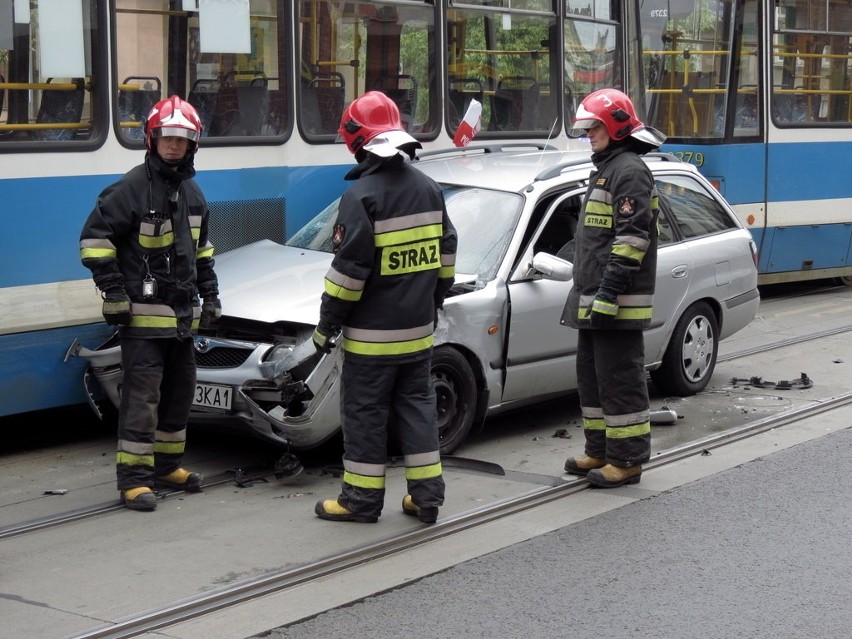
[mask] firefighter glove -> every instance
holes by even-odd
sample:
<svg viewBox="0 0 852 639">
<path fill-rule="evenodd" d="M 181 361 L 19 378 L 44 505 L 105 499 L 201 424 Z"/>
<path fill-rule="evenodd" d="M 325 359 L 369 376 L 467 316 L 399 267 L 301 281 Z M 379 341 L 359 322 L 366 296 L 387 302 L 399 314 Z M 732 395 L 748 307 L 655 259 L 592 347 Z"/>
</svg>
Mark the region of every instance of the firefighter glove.
<svg viewBox="0 0 852 639">
<path fill-rule="evenodd" d="M 222 314 L 222 308 L 221 303 L 217 296 L 204 298 L 201 310 L 200 327 L 204 329 L 209 329 L 215 327 Z"/>
<path fill-rule="evenodd" d="M 103 307 L 102 312 L 106 323 L 112 326 L 125 325 L 129 325 L 132 319 L 131 304 L 128 295 L 122 290 L 114 290 L 103 294 Z"/>
<path fill-rule="evenodd" d="M 626 291 L 630 284 L 629 276 L 613 271 L 607 270 L 604 274 L 598 291 L 590 309 L 590 315 L 591 325 L 596 328 L 607 328 L 612 324 L 616 317 L 618 310 L 618 295 Z"/>
<path fill-rule="evenodd" d="M 336 341 L 322 330 L 318 327 L 314 331 L 312 337 L 315 348 L 320 352 L 326 354 L 330 353 L 332 348 L 336 347 Z"/>
<path fill-rule="evenodd" d="M 599 290 L 590 308 L 590 320 L 592 328 L 607 328 L 611 326 L 615 319 L 618 309 L 617 296 L 612 295 Z"/>
</svg>

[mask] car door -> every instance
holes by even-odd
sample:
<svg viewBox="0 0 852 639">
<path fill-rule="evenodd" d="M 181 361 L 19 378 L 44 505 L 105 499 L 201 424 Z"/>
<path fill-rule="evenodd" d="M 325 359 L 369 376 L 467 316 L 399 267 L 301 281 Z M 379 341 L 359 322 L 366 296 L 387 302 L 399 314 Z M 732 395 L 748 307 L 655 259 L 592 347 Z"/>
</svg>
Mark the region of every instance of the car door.
<svg viewBox="0 0 852 639">
<path fill-rule="evenodd" d="M 576 389 L 575 359 L 577 344 L 577 331 L 560 324 L 560 319 L 572 283 L 550 280 L 531 274 L 529 266 L 535 253 L 541 251 L 556 255 L 573 236 L 572 219 L 576 222 L 585 188 L 576 188 L 561 194 L 548 205 L 546 212 L 520 258 L 507 286 L 510 305 L 505 385 L 502 399 L 504 403 Z"/>
</svg>

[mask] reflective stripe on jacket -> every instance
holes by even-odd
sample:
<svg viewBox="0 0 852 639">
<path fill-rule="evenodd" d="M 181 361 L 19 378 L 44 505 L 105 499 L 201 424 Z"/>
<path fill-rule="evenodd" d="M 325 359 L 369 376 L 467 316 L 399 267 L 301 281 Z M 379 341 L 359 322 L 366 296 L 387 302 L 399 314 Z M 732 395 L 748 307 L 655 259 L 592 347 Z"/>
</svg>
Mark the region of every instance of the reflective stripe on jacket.
<svg viewBox="0 0 852 639">
<path fill-rule="evenodd" d="M 560 322 L 576 328 L 590 328 L 590 311 L 606 271 L 610 271 L 630 280 L 627 289 L 618 296 L 618 308 L 612 328 L 647 328 L 651 323 L 656 279 L 657 221 L 659 210 L 658 195 L 652 174 L 638 154 L 625 144 L 592 156 L 597 170 L 592 172 L 579 219 L 575 239 L 573 284 Z"/>
<path fill-rule="evenodd" d="M 123 334 L 138 337 L 188 336 L 198 328 L 200 313 L 199 293 L 202 297 L 218 295 L 218 284 L 214 270 L 213 247 L 208 240 L 208 207 L 202 192 L 192 177 L 195 170 L 188 166 L 180 174 L 152 153 L 144 163 L 135 167 L 101 193 L 81 232 L 80 253 L 83 264 L 92 271 L 95 284 L 103 291 L 122 290 L 130 297 L 133 317 L 130 325 L 121 328 Z M 156 283 L 154 297 L 143 296 L 143 281 L 150 276 Z"/>
<path fill-rule="evenodd" d="M 454 279 L 455 270 L 456 232 L 448 217 L 440 185 L 397 157 L 381 162 L 370 155 L 348 175 L 359 179 L 342 196 L 335 230 L 335 257 L 326 276 L 318 329 L 327 335 L 342 329 L 344 351 L 366 361 L 412 361 L 429 356 L 432 345 L 436 307 L 440 306 Z"/>
</svg>

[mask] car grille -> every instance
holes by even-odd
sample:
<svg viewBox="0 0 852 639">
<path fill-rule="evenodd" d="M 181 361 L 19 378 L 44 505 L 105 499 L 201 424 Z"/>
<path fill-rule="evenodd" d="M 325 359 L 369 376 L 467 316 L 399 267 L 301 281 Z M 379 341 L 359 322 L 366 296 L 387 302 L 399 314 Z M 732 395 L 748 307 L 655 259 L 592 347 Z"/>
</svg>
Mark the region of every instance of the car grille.
<svg viewBox="0 0 852 639">
<path fill-rule="evenodd" d="M 217 347 L 203 353 L 196 352 L 196 362 L 198 367 L 203 368 L 232 368 L 240 366 L 246 361 L 253 351 L 249 349 L 222 347 Z"/>
</svg>

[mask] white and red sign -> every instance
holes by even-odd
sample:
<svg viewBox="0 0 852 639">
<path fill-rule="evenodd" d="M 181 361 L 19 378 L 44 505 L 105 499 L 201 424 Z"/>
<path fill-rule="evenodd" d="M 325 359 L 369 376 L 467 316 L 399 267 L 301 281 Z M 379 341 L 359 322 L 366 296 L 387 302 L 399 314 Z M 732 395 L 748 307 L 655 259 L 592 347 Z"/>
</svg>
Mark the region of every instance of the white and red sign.
<svg viewBox="0 0 852 639">
<path fill-rule="evenodd" d="M 468 145 L 480 129 L 482 108 L 481 103 L 474 99 L 472 99 L 462 121 L 459 126 L 453 138 L 453 142 L 456 147 L 463 147 Z"/>
</svg>

